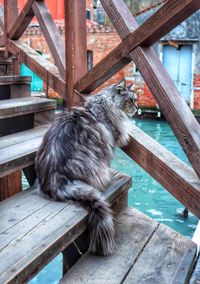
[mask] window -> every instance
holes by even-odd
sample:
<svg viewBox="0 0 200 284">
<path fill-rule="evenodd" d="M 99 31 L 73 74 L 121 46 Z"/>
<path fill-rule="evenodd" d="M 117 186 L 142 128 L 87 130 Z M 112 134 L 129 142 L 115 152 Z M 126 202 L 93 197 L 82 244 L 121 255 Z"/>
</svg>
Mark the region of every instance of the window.
<svg viewBox="0 0 200 284">
<path fill-rule="evenodd" d="M 91 12 L 88 8 L 86 11 L 86 18 L 90 20 L 91 20 Z"/>
<path fill-rule="evenodd" d="M 93 51 L 89 50 L 87 50 L 87 66 L 89 72 L 93 67 Z"/>
</svg>

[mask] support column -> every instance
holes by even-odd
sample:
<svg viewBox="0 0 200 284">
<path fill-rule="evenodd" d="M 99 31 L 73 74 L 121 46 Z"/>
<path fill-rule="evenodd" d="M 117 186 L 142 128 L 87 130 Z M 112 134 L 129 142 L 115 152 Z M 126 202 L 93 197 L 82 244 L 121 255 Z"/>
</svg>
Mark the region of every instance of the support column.
<svg viewBox="0 0 200 284">
<path fill-rule="evenodd" d="M 65 0 L 65 35 L 66 57 L 66 81 L 67 85 L 66 90 L 66 105 L 69 110 L 73 105 L 82 103 L 77 95 L 74 91 L 74 85 L 82 76 L 86 74 L 87 70 L 87 56 L 86 33 L 86 0 Z M 88 246 L 87 241 L 88 237 L 84 234 L 76 240 L 77 241 L 63 251 L 63 274 L 65 274 L 68 270 L 77 260 L 81 255 L 81 253 L 85 252 Z M 78 250 L 82 250 L 82 252 Z"/>
<path fill-rule="evenodd" d="M 86 31 L 86 1 L 74 0 L 65 0 L 65 35 L 66 57 L 66 81 L 67 85 L 66 92 L 66 98 L 67 108 L 70 108 L 73 104 L 80 103 L 74 98 L 77 98 L 77 94 L 74 94 L 74 85 L 81 77 L 87 73 L 87 54 Z"/>
</svg>

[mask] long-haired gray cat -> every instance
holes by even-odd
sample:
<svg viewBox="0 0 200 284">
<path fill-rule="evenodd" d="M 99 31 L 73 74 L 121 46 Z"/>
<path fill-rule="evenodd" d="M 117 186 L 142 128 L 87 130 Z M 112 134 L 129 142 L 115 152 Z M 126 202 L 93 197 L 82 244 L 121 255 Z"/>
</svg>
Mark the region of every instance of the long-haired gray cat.
<svg viewBox="0 0 200 284">
<path fill-rule="evenodd" d="M 73 107 L 71 111 L 66 112 L 56 119 L 45 135 L 41 146 L 36 157 L 36 169 L 39 181 L 40 188 L 46 196 L 58 201 L 72 201 L 77 202 L 82 206 L 87 209 L 89 213 L 88 224 L 90 235 L 90 252 L 103 255 L 108 255 L 112 253 L 115 246 L 114 239 L 114 230 L 112 212 L 108 203 L 101 198 L 100 192 L 104 191 L 111 180 L 112 175 L 109 166 L 111 160 L 116 146 L 125 146 L 129 140 L 129 127 L 130 123 L 125 113 L 132 115 L 136 112 L 135 95 L 125 84 L 124 80 L 104 90 L 99 94 L 89 97 L 86 101 L 83 107 Z"/>
</svg>

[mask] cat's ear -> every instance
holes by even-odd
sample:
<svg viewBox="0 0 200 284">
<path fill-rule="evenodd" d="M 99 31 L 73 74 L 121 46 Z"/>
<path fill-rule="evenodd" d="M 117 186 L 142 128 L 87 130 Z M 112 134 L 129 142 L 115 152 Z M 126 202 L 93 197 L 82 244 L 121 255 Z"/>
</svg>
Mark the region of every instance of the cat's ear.
<svg viewBox="0 0 200 284">
<path fill-rule="evenodd" d="M 125 79 L 123 79 L 119 81 L 115 86 L 119 89 L 125 89 L 126 87 L 126 83 Z"/>
</svg>

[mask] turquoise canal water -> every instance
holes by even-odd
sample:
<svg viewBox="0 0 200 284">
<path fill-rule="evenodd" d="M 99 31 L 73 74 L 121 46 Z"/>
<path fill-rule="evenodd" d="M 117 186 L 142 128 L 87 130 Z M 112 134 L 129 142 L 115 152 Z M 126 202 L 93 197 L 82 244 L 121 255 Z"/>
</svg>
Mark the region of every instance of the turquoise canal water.
<svg viewBox="0 0 200 284">
<path fill-rule="evenodd" d="M 112 163 L 113 168 L 115 168 L 133 177 L 133 186 L 129 192 L 129 205 L 138 209 L 156 220 L 165 224 L 186 236 L 191 238 L 195 229 L 197 223 L 197 219 L 193 214 L 189 213 L 188 219 L 184 219 L 181 213 L 183 212 L 184 207 L 158 183 L 141 168 L 119 149 L 117 149 L 115 157 Z M 144 131 L 185 162 L 188 163 L 187 159 L 169 126 L 165 121 L 149 120 L 134 120 L 133 122 Z M 62 275 L 62 256 L 60 255 L 55 259 L 34 278 L 28 283 L 45 284 L 54 284 L 58 282 Z"/>
</svg>

